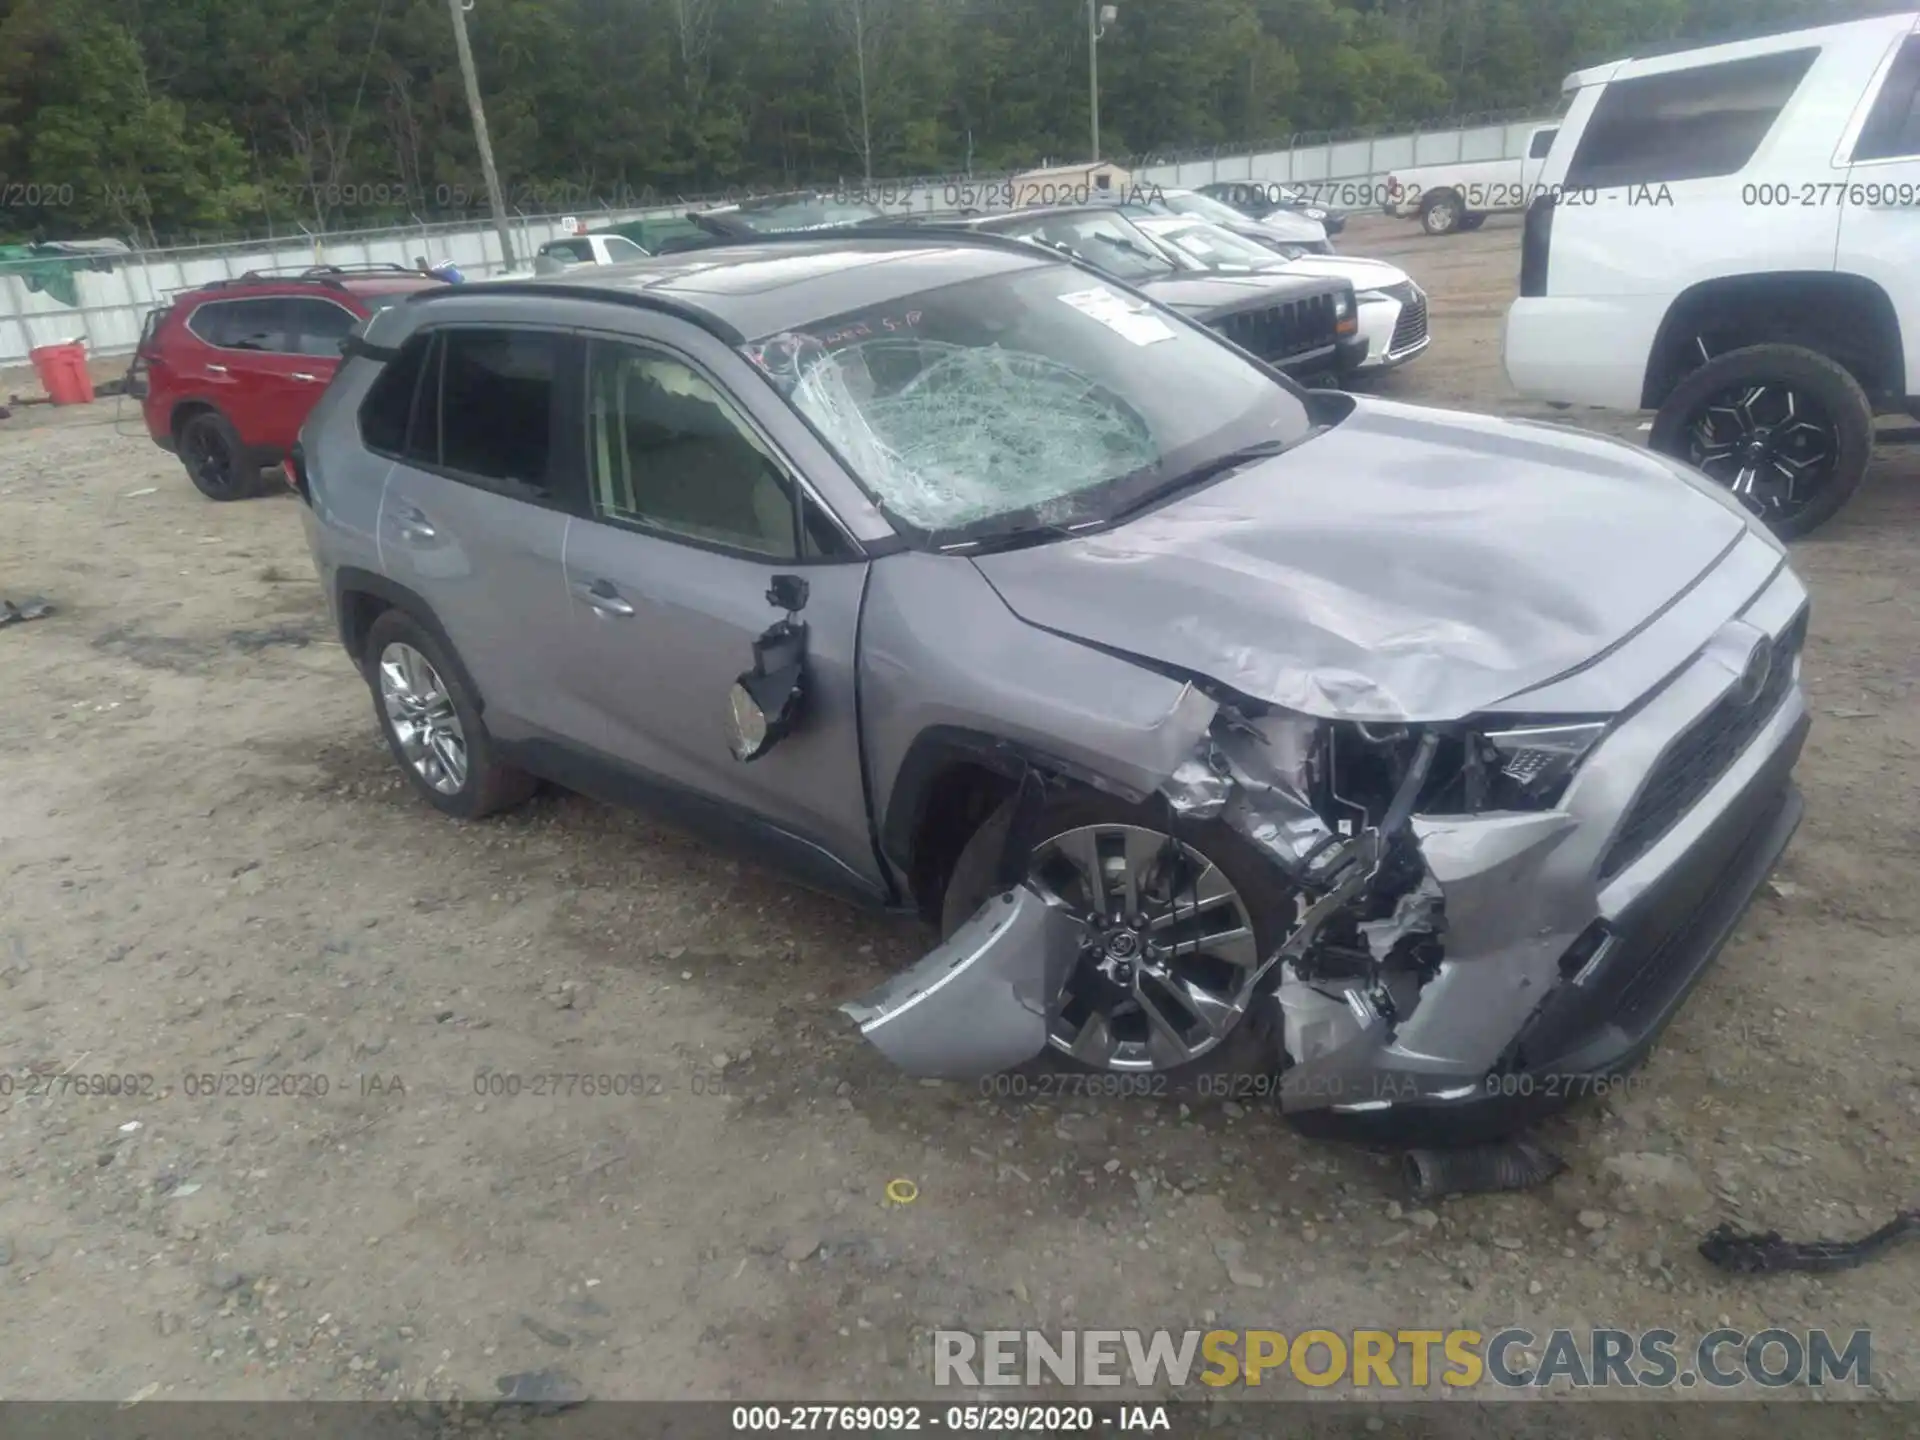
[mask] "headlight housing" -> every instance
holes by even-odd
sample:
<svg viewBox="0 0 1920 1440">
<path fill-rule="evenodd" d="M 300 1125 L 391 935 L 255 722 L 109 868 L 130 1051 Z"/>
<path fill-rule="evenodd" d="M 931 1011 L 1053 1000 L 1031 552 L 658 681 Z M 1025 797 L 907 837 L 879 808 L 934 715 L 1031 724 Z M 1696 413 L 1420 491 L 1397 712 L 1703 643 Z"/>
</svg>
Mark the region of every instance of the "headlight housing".
<svg viewBox="0 0 1920 1440">
<path fill-rule="evenodd" d="M 1483 731 L 1480 737 L 1489 753 L 1483 756 L 1491 770 L 1487 809 L 1543 809 L 1557 803 L 1580 764 L 1609 728 L 1606 721 L 1586 721 L 1561 724 L 1532 725 L 1497 731 Z"/>
</svg>

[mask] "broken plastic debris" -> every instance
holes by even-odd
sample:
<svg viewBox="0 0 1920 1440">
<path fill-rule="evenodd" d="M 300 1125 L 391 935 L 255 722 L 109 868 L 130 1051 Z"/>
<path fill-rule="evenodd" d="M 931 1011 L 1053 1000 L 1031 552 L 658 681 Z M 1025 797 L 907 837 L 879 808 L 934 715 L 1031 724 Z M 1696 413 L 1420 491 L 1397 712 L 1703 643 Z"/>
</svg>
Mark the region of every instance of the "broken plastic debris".
<svg viewBox="0 0 1920 1440">
<path fill-rule="evenodd" d="M 1416 1149 L 1407 1152 L 1402 1162 L 1410 1196 L 1417 1201 L 1426 1201 L 1448 1195 L 1520 1190 L 1543 1184 L 1567 1168 L 1563 1159 L 1552 1151 L 1527 1142 L 1517 1141 L 1444 1150 Z"/>
<path fill-rule="evenodd" d="M 588 1390 L 580 1381 L 566 1371 L 554 1368 L 542 1369 L 499 1376 L 495 1383 L 505 1403 L 524 1403 L 550 1410 L 562 1409 L 583 1403 L 589 1398 Z"/>
<path fill-rule="evenodd" d="M 35 596 L 17 605 L 12 601 L 0 600 L 0 626 L 38 619 L 53 612 L 54 606 L 43 597 Z"/>
<path fill-rule="evenodd" d="M 142 1128 L 142 1122 L 135 1120 L 131 1120 L 122 1124 L 119 1128 L 121 1133 L 132 1133 Z"/>
<path fill-rule="evenodd" d="M 1738 1274 L 1757 1274 L 1788 1271 L 1823 1273 L 1853 1268 L 1891 1248 L 1898 1241 L 1920 1237 L 1920 1209 L 1901 1211 L 1891 1222 L 1854 1241 L 1819 1240 L 1802 1242 L 1787 1241 L 1776 1231 L 1753 1233 L 1737 1229 L 1725 1221 L 1708 1234 L 1698 1245 L 1699 1254 L 1719 1269 Z"/>
<path fill-rule="evenodd" d="M 869 993 L 838 1008 L 859 1023 L 861 1034 L 907 1074 L 932 1079 L 979 1079 L 1029 1060 L 1046 1048 L 1049 1004 L 1060 992 L 1079 947 L 1080 923 L 1025 884 L 989 897 L 944 943 Z"/>
<path fill-rule="evenodd" d="M 156 493 L 159 487 L 153 486 L 149 486 L 126 492 L 123 498 L 135 498 Z"/>
</svg>

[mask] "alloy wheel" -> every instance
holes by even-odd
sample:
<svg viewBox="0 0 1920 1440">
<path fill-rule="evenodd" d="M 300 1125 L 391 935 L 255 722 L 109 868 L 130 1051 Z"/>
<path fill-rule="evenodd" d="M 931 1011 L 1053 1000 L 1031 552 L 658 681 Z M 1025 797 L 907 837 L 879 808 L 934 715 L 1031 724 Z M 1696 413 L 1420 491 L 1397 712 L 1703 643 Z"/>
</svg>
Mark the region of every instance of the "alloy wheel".
<svg viewBox="0 0 1920 1440">
<path fill-rule="evenodd" d="M 1457 222 L 1457 217 L 1454 205 L 1449 201 L 1442 200 L 1436 203 L 1427 211 L 1426 227 L 1430 233 L 1439 234 L 1447 233 L 1454 229 Z"/>
<path fill-rule="evenodd" d="M 1691 417 L 1687 429 L 1690 462 L 1724 486 L 1760 518 L 1772 522 L 1789 521 L 1807 508 L 1821 487 L 1832 478 L 1839 456 L 1839 434 L 1827 410 L 1803 390 L 1784 383 L 1743 383 L 1706 400 Z"/>
<path fill-rule="evenodd" d="M 1050 902 L 1071 912 L 1083 927 L 1080 950 L 1048 1029 L 1051 1048 L 1095 1069 L 1126 1072 L 1163 1071 L 1190 1063 L 1218 1046 L 1240 1020 L 1252 995 L 1259 954 L 1250 913 L 1235 887 L 1203 853 L 1157 830 L 1122 824 L 1096 824 L 1065 831 L 1034 847 L 1028 882 Z"/>
<path fill-rule="evenodd" d="M 385 715 L 404 756 L 423 781 L 440 794 L 455 795 L 466 785 L 468 763 L 466 740 L 459 718 L 443 680 L 425 656 L 410 645 L 395 641 L 381 653 L 378 670 L 380 696 Z"/>
</svg>

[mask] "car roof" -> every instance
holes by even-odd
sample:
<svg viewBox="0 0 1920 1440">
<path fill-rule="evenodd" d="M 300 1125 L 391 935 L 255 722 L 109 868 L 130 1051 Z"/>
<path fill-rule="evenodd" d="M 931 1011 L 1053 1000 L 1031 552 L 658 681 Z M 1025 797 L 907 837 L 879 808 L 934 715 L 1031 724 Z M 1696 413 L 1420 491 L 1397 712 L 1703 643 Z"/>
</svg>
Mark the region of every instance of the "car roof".
<svg viewBox="0 0 1920 1440">
<path fill-rule="evenodd" d="M 932 231 L 927 234 L 866 235 L 850 230 L 717 246 L 606 266 L 581 267 L 531 281 L 491 282 L 484 287 L 490 298 L 521 294 L 586 299 L 601 297 L 695 313 L 742 337 L 757 338 L 970 279 L 1063 263 L 1057 255 L 1016 242 L 990 243 Z"/>
</svg>

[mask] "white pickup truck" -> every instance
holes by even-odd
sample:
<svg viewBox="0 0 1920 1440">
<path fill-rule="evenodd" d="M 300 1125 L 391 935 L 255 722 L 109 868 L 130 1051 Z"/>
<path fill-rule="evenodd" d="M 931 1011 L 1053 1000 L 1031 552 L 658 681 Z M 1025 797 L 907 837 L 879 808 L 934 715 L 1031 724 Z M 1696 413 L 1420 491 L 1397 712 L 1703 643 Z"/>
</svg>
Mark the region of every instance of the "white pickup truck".
<svg viewBox="0 0 1920 1440">
<path fill-rule="evenodd" d="M 1478 228 L 1489 214 L 1524 211 L 1536 191 L 1537 182 L 1558 131 L 1558 125 L 1542 125 L 1531 132 L 1523 154 L 1513 158 L 1420 166 L 1389 173 L 1382 208 L 1391 217 L 1417 216 L 1427 234 L 1436 235 Z"/>
</svg>

